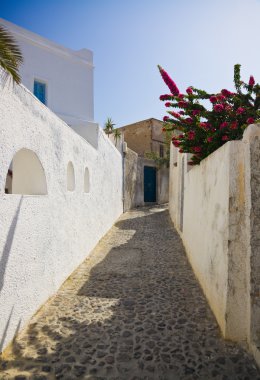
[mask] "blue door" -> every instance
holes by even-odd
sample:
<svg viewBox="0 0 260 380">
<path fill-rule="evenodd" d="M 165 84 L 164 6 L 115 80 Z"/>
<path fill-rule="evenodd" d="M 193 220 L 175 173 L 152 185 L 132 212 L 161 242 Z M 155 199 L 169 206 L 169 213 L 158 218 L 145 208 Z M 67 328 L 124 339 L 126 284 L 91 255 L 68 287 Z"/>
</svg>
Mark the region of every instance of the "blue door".
<svg viewBox="0 0 260 380">
<path fill-rule="evenodd" d="M 156 168 L 147 166 L 144 166 L 144 202 L 156 202 Z"/>
</svg>

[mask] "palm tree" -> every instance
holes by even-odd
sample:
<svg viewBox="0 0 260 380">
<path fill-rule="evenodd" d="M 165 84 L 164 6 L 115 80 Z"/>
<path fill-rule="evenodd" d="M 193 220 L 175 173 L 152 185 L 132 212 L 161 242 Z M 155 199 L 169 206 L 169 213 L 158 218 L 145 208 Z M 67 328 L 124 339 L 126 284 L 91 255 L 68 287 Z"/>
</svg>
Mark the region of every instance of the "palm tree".
<svg viewBox="0 0 260 380">
<path fill-rule="evenodd" d="M 106 123 L 105 121 L 105 126 L 104 130 L 107 135 L 111 135 L 109 134 L 113 133 L 113 131 L 115 123 L 113 123 L 112 118 L 108 117 Z"/>
<path fill-rule="evenodd" d="M 116 146 L 117 144 L 117 143 L 121 136 L 121 133 L 118 128 L 116 129 L 115 129 L 113 133 L 115 141 Z"/>
<path fill-rule="evenodd" d="M 23 62 L 23 58 L 20 50 L 18 46 L 10 33 L 0 24 L 0 67 L 3 68 L 6 75 L 10 75 L 16 83 L 20 83 L 21 79 L 19 73 L 19 65 Z"/>
</svg>

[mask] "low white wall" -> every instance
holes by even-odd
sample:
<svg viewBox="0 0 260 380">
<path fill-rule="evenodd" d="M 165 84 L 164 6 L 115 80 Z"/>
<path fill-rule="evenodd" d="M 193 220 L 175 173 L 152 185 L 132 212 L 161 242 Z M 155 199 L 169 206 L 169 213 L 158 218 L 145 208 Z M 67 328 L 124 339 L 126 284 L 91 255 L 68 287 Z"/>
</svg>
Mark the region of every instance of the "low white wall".
<svg viewBox="0 0 260 380">
<path fill-rule="evenodd" d="M 99 128 L 97 150 L 69 127 L 47 108 L 34 98 L 28 90 L 21 86 L 0 83 L 0 228 L 0 351 L 9 343 L 15 334 L 47 299 L 54 294 L 63 282 L 84 259 L 113 224 L 122 212 L 122 159 L 120 154 Z M 45 173 L 47 186 L 47 195 L 31 195 L 5 194 L 5 182 L 9 166 L 16 153 L 23 148 L 33 151 L 39 159 Z M 69 161 L 73 163 L 75 178 L 75 191 L 67 191 L 67 169 Z M 84 192 L 84 180 L 86 167 L 89 174 L 89 192 Z M 26 170 L 23 179 L 26 181 Z"/>
<path fill-rule="evenodd" d="M 226 338 L 239 341 L 244 340 L 250 341 L 251 290 L 250 267 L 250 262 L 252 254 L 250 241 L 251 237 L 250 216 L 251 199 L 250 152 L 251 146 L 256 136 L 260 136 L 260 128 L 256 126 L 249 126 L 242 141 L 232 141 L 227 143 L 201 162 L 199 166 L 191 167 L 187 165 L 188 158 L 186 154 L 179 154 L 176 148 L 171 147 L 170 179 L 170 198 L 169 202 L 171 217 L 183 240 L 189 260 L 221 328 L 223 334 Z"/>
</svg>

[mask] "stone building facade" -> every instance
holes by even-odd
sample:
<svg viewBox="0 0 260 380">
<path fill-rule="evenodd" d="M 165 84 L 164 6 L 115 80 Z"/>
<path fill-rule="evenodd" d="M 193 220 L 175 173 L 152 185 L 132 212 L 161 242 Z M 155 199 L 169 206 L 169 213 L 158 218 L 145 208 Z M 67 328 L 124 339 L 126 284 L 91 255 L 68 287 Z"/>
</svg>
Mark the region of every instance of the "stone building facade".
<svg viewBox="0 0 260 380">
<path fill-rule="evenodd" d="M 162 130 L 163 122 L 155 118 L 151 118 L 146 120 L 141 121 L 128 125 L 122 127 L 121 130 L 124 141 L 128 144 L 125 152 L 124 163 L 124 211 L 135 207 L 142 206 L 152 203 L 156 203 L 160 204 L 168 202 L 169 176 L 169 170 L 167 165 L 158 165 L 154 160 L 146 158 L 146 153 L 154 153 L 161 158 L 166 157 L 167 145 L 165 141 L 165 136 Z"/>
</svg>

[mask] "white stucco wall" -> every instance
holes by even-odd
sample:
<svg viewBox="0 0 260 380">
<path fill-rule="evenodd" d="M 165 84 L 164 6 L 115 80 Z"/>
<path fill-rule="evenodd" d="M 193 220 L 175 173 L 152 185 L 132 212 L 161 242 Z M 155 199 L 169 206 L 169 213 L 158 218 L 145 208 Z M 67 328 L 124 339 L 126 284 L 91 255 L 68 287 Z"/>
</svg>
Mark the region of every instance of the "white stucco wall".
<svg viewBox="0 0 260 380">
<path fill-rule="evenodd" d="M 87 49 L 83 49 L 76 51 L 66 48 L 5 20 L 0 18 L 0 23 L 6 27 L 12 34 L 19 45 L 23 54 L 24 62 L 21 66 L 20 71 L 22 82 L 32 93 L 35 79 L 45 83 L 47 87 L 47 106 L 69 125 L 73 128 L 85 138 L 92 144 L 96 144 L 97 138 L 93 139 L 93 135 L 96 137 L 95 131 L 97 126 L 94 122 L 93 83 L 93 55 L 91 51 Z M 88 131 L 84 131 L 87 127 Z"/>
<path fill-rule="evenodd" d="M 23 327 L 29 319 L 46 300 L 55 293 L 61 284 L 84 259 L 113 224 L 122 212 L 122 156 L 99 128 L 98 133 L 98 149 L 96 149 L 77 134 L 22 86 L 0 85 L 0 223 L 1 228 L 0 245 L 0 351 L 8 344 L 18 329 Z M 9 166 L 15 154 L 23 148 L 32 150 L 39 159 L 46 175 L 47 195 L 31 195 L 5 194 L 5 182 Z M 73 164 L 75 177 L 75 191 L 67 191 L 67 167 L 70 160 Z M 89 192 L 84 192 L 84 180 L 86 167 L 89 173 Z M 24 171 L 24 181 L 26 181 L 26 171 Z"/>
<path fill-rule="evenodd" d="M 250 164 L 249 155 L 251 142 L 245 137 L 240 141 L 232 141 L 227 143 L 201 162 L 199 166 L 187 167 L 187 154 L 179 154 L 176 148 L 171 147 L 170 179 L 170 215 L 184 242 L 189 260 L 220 326 L 222 333 L 226 338 L 239 341 L 244 340 L 250 341 L 250 280 L 250 258 L 251 254 L 250 235 L 250 207 L 251 191 Z M 252 126 L 245 132 L 246 136 Z"/>
</svg>

